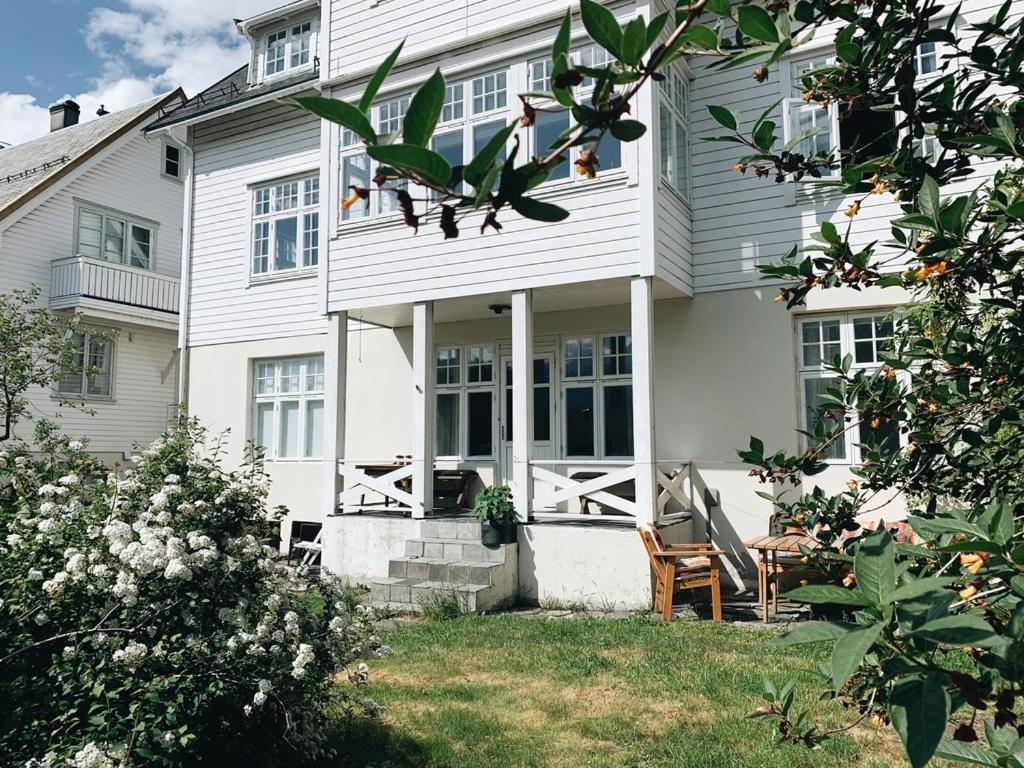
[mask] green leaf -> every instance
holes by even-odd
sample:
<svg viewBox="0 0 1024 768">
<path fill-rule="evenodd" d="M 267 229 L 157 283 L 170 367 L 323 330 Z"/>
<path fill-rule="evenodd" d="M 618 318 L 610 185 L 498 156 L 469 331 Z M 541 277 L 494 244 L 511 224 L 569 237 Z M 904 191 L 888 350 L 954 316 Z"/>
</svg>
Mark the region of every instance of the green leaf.
<svg viewBox="0 0 1024 768">
<path fill-rule="evenodd" d="M 943 534 L 962 534 L 979 538 L 986 538 L 979 527 L 964 519 L 952 516 L 946 516 L 931 518 L 923 518 L 911 516 L 907 520 L 915 532 L 927 539 Z"/>
<path fill-rule="evenodd" d="M 692 26 L 686 33 L 689 40 L 698 45 L 709 50 L 717 50 L 719 46 L 719 36 L 715 31 L 705 25 L 698 24 Z"/>
<path fill-rule="evenodd" d="M 770 14 L 763 7 L 756 5 L 745 5 L 738 8 L 738 23 L 741 32 L 745 35 L 764 42 L 775 43 L 779 40 L 777 27 Z"/>
<path fill-rule="evenodd" d="M 895 555 L 892 537 L 884 527 L 880 527 L 862 539 L 857 549 L 854 561 L 854 575 L 859 590 L 869 602 L 875 605 L 883 605 L 890 601 L 888 599 L 895 586 Z"/>
<path fill-rule="evenodd" d="M 404 38 L 388 57 L 380 64 L 368 83 L 366 88 L 359 102 L 358 107 L 363 114 L 367 113 L 375 97 L 394 65 L 404 45 Z"/>
<path fill-rule="evenodd" d="M 906 583 L 898 587 L 889 594 L 886 602 L 893 603 L 913 599 L 932 592 L 940 590 L 951 585 L 958 580 L 954 578 L 938 577 L 929 577 Z"/>
<path fill-rule="evenodd" d="M 895 685 L 892 691 L 888 709 L 894 728 L 903 742 L 913 768 L 923 768 L 934 755 L 944 733 L 950 710 L 950 699 L 944 685 L 945 679 L 943 675 L 933 672 L 921 678 L 904 679 Z"/>
<path fill-rule="evenodd" d="M 505 146 L 509 136 L 514 132 L 517 122 L 513 122 L 496 133 L 465 168 L 463 176 L 468 182 L 479 189 L 483 179 L 489 172 L 497 156 Z"/>
<path fill-rule="evenodd" d="M 647 28 L 646 48 L 648 49 L 656 43 L 664 28 L 670 13 L 664 12 L 652 18 L 650 23 Z"/>
<path fill-rule="evenodd" d="M 377 135 L 365 114 L 358 108 L 344 101 L 315 96 L 308 97 L 297 97 L 296 101 L 300 106 L 322 118 L 338 124 L 350 130 L 361 138 L 368 144 L 375 144 L 377 140 Z"/>
<path fill-rule="evenodd" d="M 857 625 L 818 621 L 811 621 L 796 624 L 792 630 L 774 639 L 772 644 L 778 646 L 784 646 L 835 640 L 849 633 Z"/>
<path fill-rule="evenodd" d="M 994 755 L 982 746 L 943 738 L 935 751 L 934 756 L 942 759 L 985 766 L 989 768 L 998 768 L 999 765 Z"/>
<path fill-rule="evenodd" d="M 922 213 L 932 221 L 936 227 L 939 225 L 940 194 L 938 185 L 934 178 L 930 176 L 925 176 L 918 197 L 918 205 Z"/>
<path fill-rule="evenodd" d="M 566 219 L 569 215 L 568 211 L 558 206 L 531 198 L 521 196 L 512 201 L 512 208 L 518 213 L 526 218 L 546 222 L 557 222 Z"/>
<path fill-rule="evenodd" d="M 440 155 L 430 150 L 418 146 L 406 144 L 393 144 L 389 145 L 369 146 L 366 153 L 373 159 L 417 174 L 439 186 L 447 185 L 451 177 L 452 169 L 449 163 Z"/>
<path fill-rule="evenodd" d="M 820 228 L 821 234 L 825 241 L 831 244 L 838 244 L 840 241 L 836 226 L 831 222 L 827 221 L 823 221 Z"/>
<path fill-rule="evenodd" d="M 756 146 L 764 152 L 769 152 L 776 138 L 774 132 L 777 124 L 770 120 L 766 120 L 761 123 L 753 134 L 752 138 Z"/>
<path fill-rule="evenodd" d="M 739 119 L 735 112 L 726 107 L 715 105 L 708 105 L 707 108 L 712 117 L 721 125 L 726 128 L 733 131 L 737 130 Z"/>
<path fill-rule="evenodd" d="M 1004 142 L 1012 153 L 1016 154 L 1016 131 L 1012 120 L 1003 112 L 999 110 L 994 110 L 995 124 L 991 130 L 991 134 L 998 139 Z"/>
<path fill-rule="evenodd" d="M 883 623 L 877 623 L 870 626 L 855 630 L 844 635 L 836 640 L 831 659 L 831 670 L 833 686 L 835 691 L 840 691 L 848 679 L 859 667 L 865 656 L 878 637 L 883 627 Z"/>
<path fill-rule="evenodd" d="M 646 22 L 642 16 L 637 16 L 627 24 L 623 34 L 621 56 L 623 63 L 629 66 L 636 66 L 639 62 L 646 49 L 647 41 L 647 33 Z"/>
<path fill-rule="evenodd" d="M 730 0 L 708 0 L 705 8 L 710 12 L 720 16 L 727 17 L 731 16 L 731 5 Z"/>
<path fill-rule="evenodd" d="M 430 140 L 440 116 L 445 94 L 445 80 L 439 68 L 435 71 L 413 96 L 410 102 L 403 121 L 403 140 L 407 144 L 425 147 Z"/>
<path fill-rule="evenodd" d="M 807 585 L 792 590 L 785 595 L 785 598 L 799 602 L 815 604 L 834 604 L 865 607 L 869 604 L 858 591 L 850 590 L 834 585 Z"/>
<path fill-rule="evenodd" d="M 626 119 L 628 120 L 620 120 L 612 124 L 610 128 L 610 133 L 617 139 L 624 142 L 631 142 L 636 140 L 643 136 L 646 131 L 646 126 L 639 121 Z"/>
<path fill-rule="evenodd" d="M 618 59 L 622 58 L 623 35 L 615 16 L 611 11 L 593 0 L 580 0 L 580 7 L 583 23 L 587 32 L 596 43 L 612 54 Z"/>
<path fill-rule="evenodd" d="M 568 56 L 571 36 L 571 25 L 572 15 L 571 8 L 567 8 L 552 47 L 552 63 L 561 56 Z"/>
<path fill-rule="evenodd" d="M 998 647 L 1004 645 L 1007 640 L 997 634 L 988 622 L 974 614 L 967 613 L 947 616 L 928 622 L 910 633 L 910 635 L 946 645 L 986 647 Z"/>
</svg>

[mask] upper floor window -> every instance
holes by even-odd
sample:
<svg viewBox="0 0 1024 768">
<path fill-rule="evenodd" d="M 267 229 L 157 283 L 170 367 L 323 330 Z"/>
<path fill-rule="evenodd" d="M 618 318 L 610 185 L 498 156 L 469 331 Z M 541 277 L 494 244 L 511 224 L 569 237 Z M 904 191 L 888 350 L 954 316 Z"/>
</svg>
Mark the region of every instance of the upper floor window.
<svg viewBox="0 0 1024 768">
<path fill-rule="evenodd" d="M 113 393 L 113 366 L 114 344 L 113 340 L 87 332 L 74 334 L 74 341 L 77 351 L 74 359 L 65 374 L 57 383 L 57 391 L 63 395 L 72 395 L 85 398 L 111 398 Z"/>
<path fill-rule="evenodd" d="M 899 435 L 894 425 L 883 417 L 870 414 L 851 414 L 829 409 L 828 392 L 838 379 L 828 366 L 847 355 L 851 356 L 853 367 L 871 371 L 882 365 L 885 353 L 892 349 L 894 323 L 891 314 L 873 313 L 806 318 L 799 321 L 797 331 L 799 396 L 801 401 L 801 428 L 812 434 L 824 423 L 823 434 L 828 435 L 836 426 L 845 426 L 844 417 L 851 417 L 856 427 L 832 439 L 823 450 L 825 461 L 846 462 L 854 455 L 856 443 L 898 444 Z"/>
<path fill-rule="evenodd" d="M 315 31 L 313 21 L 307 21 L 272 31 L 266 35 L 264 47 L 264 76 L 271 77 L 291 70 L 309 66 L 312 60 L 313 38 Z"/>
<path fill-rule="evenodd" d="M 374 167 L 359 138 L 346 128 L 341 134 L 341 197 L 348 197 L 353 188 L 371 189 L 377 187 L 372 182 Z M 409 105 L 409 96 L 403 96 L 374 105 L 370 111 L 370 120 L 378 134 L 393 134 L 402 130 L 404 117 Z M 372 194 L 366 201 L 358 200 L 351 204 L 343 205 L 341 215 L 343 221 L 355 220 L 389 214 L 399 209 L 394 192 L 385 191 Z M 407 181 L 387 185 L 394 189 L 407 189 Z"/>
<path fill-rule="evenodd" d="M 170 141 L 164 141 L 163 146 L 162 164 L 161 173 L 165 176 L 177 180 L 182 179 L 182 150 L 180 146 Z"/>
<path fill-rule="evenodd" d="M 97 208 L 81 207 L 78 211 L 78 218 L 76 238 L 76 253 L 82 256 L 101 259 L 142 269 L 151 269 L 153 260 L 154 226 L 124 215 Z"/>
<path fill-rule="evenodd" d="M 689 135 L 689 87 L 685 78 L 673 70 L 660 82 L 659 97 L 659 125 L 660 165 L 662 178 L 677 192 L 685 198 L 689 198 L 690 171 L 688 139 Z"/>
<path fill-rule="evenodd" d="M 254 369 L 253 404 L 253 441 L 264 448 L 268 459 L 295 459 L 320 457 L 322 453 L 324 390 L 324 365 L 322 356 L 256 361 Z"/>
<path fill-rule="evenodd" d="M 319 253 L 319 177 L 312 176 L 258 187 L 253 190 L 252 229 L 252 259 L 251 270 L 254 276 L 316 266 Z"/>
</svg>

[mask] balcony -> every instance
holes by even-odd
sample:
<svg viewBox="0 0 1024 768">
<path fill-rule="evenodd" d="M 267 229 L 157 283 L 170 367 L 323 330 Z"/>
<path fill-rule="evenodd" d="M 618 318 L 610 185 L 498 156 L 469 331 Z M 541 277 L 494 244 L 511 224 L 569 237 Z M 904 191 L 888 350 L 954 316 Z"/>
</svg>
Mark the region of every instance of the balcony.
<svg viewBox="0 0 1024 768">
<path fill-rule="evenodd" d="M 176 327 L 179 302 L 179 278 L 99 259 L 78 256 L 56 260 L 51 263 L 50 309 L 85 309 L 91 314 L 108 315 L 116 319 L 127 319 L 170 328 Z"/>
</svg>

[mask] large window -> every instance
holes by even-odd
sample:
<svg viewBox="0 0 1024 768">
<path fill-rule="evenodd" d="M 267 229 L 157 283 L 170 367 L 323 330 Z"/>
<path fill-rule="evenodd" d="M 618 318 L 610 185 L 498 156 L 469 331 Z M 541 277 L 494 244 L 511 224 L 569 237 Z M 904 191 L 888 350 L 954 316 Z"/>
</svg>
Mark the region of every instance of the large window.
<svg viewBox="0 0 1024 768">
<path fill-rule="evenodd" d="M 78 221 L 76 243 L 76 253 L 82 256 L 101 259 L 142 269 L 149 269 L 153 267 L 154 225 L 135 220 L 125 215 L 96 208 L 82 207 L 78 211 Z"/>
<path fill-rule="evenodd" d="M 324 391 L 324 365 L 322 356 L 255 361 L 254 369 L 252 437 L 255 443 L 264 448 L 268 459 L 298 459 L 317 458 L 322 455 Z"/>
<path fill-rule="evenodd" d="M 313 46 L 314 26 L 312 21 L 307 21 L 270 32 L 265 38 L 264 51 L 264 77 L 271 77 L 310 65 L 313 59 Z"/>
<path fill-rule="evenodd" d="M 435 353 L 436 419 L 436 452 L 438 457 L 491 458 L 495 455 L 496 367 L 493 346 L 485 344 L 463 346 L 439 347 Z"/>
<path fill-rule="evenodd" d="M 58 382 L 57 389 L 60 394 L 89 398 L 111 398 L 113 394 L 113 368 L 114 342 L 110 339 L 100 337 L 91 333 L 77 333 L 74 337 L 77 352 L 70 368 Z"/>
<path fill-rule="evenodd" d="M 547 357 L 536 357 L 533 363 L 533 385 L 534 429 L 533 439 L 535 444 L 551 444 L 552 401 L 551 394 L 552 381 L 551 360 Z M 513 369 L 511 360 L 505 360 L 503 384 L 505 388 L 504 422 L 502 432 L 503 439 L 508 442 L 513 441 Z"/>
<path fill-rule="evenodd" d="M 319 253 L 319 177 L 311 177 L 279 182 L 253 189 L 252 242 L 252 273 L 257 276 L 317 266 Z"/>
<path fill-rule="evenodd" d="M 632 363 L 631 336 L 626 333 L 608 333 L 565 338 L 562 343 L 563 391 L 565 430 L 564 453 L 568 458 L 627 458 L 633 456 Z"/>
<path fill-rule="evenodd" d="M 689 199 L 690 173 L 689 150 L 689 89 L 686 79 L 672 68 L 666 75 L 665 79 L 661 81 L 659 91 L 659 142 L 661 175 L 670 187 L 685 198 Z"/>
<path fill-rule="evenodd" d="M 880 366 L 886 353 L 891 347 L 894 327 L 891 315 L 880 312 L 871 314 L 816 317 L 799 320 L 797 331 L 799 396 L 801 404 L 801 428 L 813 434 L 824 421 L 824 434 L 828 435 L 836 426 L 844 424 L 844 417 L 852 417 L 857 428 L 830 442 L 825 448 L 824 459 L 834 462 L 848 462 L 855 454 L 855 444 L 898 444 L 899 436 L 891 423 L 881 416 L 843 413 L 831 408 L 828 399 L 828 390 L 836 385 L 837 378 L 826 366 L 850 354 L 854 368 L 873 370 Z"/>
<path fill-rule="evenodd" d="M 355 134 L 346 129 L 341 132 L 341 198 L 348 198 L 354 188 L 365 189 L 377 189 L 372 180 L 376 167 L 365 152 L 362 142 Z M 341 219 L 347 221 L 375 217 L 399 211 L 395 193 L 389 192 L 375 192 L 366 199 L 343 205 Z M 370 118 L 377 133 L 383 135 L 394 134 L 401 131 L 405 114 L 409 104 L 409 96 L 401 96 L 371 107 Z M 388 184 L 388 188 L 406 188 L 408 183 Z"/>
</svg>

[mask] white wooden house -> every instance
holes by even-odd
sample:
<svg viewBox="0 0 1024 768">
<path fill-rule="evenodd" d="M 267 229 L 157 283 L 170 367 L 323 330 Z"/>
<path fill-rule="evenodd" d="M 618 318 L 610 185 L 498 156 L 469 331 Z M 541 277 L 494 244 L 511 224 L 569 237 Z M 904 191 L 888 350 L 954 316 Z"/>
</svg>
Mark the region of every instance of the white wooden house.
<svg viewBox="0 0 1024 768">
<path fill-rule="evenodd" d="M 248 438 L 266 446 L 275 502 L 290 507 L 285 537 L 297 520 L 323 523 L 324 566 L 355 581 L 374 584 L 378 599 L 409 604 L 440 582 L 459 583 L 477 608 L 512 598 L 636 606 L 650 600 L 649 570 L 636 525 L 654 522 L 671 541 L 711 539 L 726 552 L 731 579 L 739 582 L 753 564 L 741 541 L 766 532 L 771 510 L 735 453 L 755 433 L 773 448 L 795 449 L 825 383 L 821 360 L 849 351 L 863 368 L 877 365 L 899 291 L 821 292 L 793 314 L 772 301 L 779 288 L 761 280 L 756 268 L 810 237 L 824 219 L 842 223 L 849 200 L 800 185 L 777 185 L 733 172 L 734 147 L 700 140 L 717 132 L 705 106 L 726 103 L 749 122 L 778 100 L 777 122 L 789 132 L 811 120 L 830 127 L 823 141 L 841 141 L 833 113 L 790 100 L 800 70 L 833 54 L 826 40 L 803 47 L 757 84 L 744 70 L 707 70 L 701 60 L 678 65 L 663 85 L 640 93 L 631 113 L 651 128 L 639 142 L 601 145 L 598 178 L 586 180 L 564 170 L 536 191 L 572 212 L 565 222 L 544 225 L 505 214 L 501 233 L 478 234 L 471 218 L 458 239 L 445 241 L 435 220 L 426 219 L 414 236 L 386 195 L 342 211 L 349 185 L 367 186 L 372 170 L 360 144 L 350 135 L 295 108 L 289 98 L 304 92 L 356 100 L 379 62 L 405 37 L 403 57 L 371 110 L 378 133 L 398 129 L 411 93 L 438 66 L 449 84 L 435 148 L 457 164 L 520 113 L 517 93 L 545 88 L 548 52 L 566 0 L 386 0 L 375 3 L 302 0 L 238 24 L 253 45 L 250 63 L 156 125 L 188 141 L 189 248 L 183 275 L 187 312 L 182 326 L 190 410 L 218 427 L 231 428 L 237 456 Z M 498 553 L 480 550 L 472 528 L 448 508 L 451 469 L 476 472 L 475 487 L 502 482 L 512 486 L 520 522 L 518 544 Z M 813 482 L 841 490 L 858 455 L 853 438 L 833 451 L 830 469 Z M 563 129 L 565 117 L 543 112 L 536 127 L 523 133 L 525 154 L 535 154 Z M 882 198 L 857 218 L 858 236 L 874 240 L 896 204 Z M 660 12 L 659 0 L 608 3 L 621 19 Z M 577 17 L 573 51 L 578 61 L 601 65 L 601 52 L 587 45 Z M 875 513 L 890 519 L 903 513 L 901 500 L 886 498 Z M 937 67 L 938 52 L 922 51 L 922 78 Z M 968 14 L 989 14 L 990 0 L 977 0 Z"/>
<path fill-rule="evenodd" d="M 183 97 L 181 90 L 79 124 L 79 107 L 71 101 L 51 106 L 51 132 L 40 138 L 0 150 L 0 292 L 39 286 L 43 302 L 52 310 L 81 314 L 86 332 L 78 337 L 81 370 L 58 381 L 56 391 L 39 389 L 30 393 L 32 415 L 56 419 L 65 435 L 89 438 L 89 449 L 109 462 L 122 461 L 136 444 L 147 445 L 165 429 L 177 401 L 177 338 L 182 231 L 184 146 L 171 140 L 145 136 L 144 128 Z M 62 399 L 80 401 L 84 409 L 60 407 Z M 16 435 L 31 439 L 31 425 L 25 421 Z"/>
</svg>

